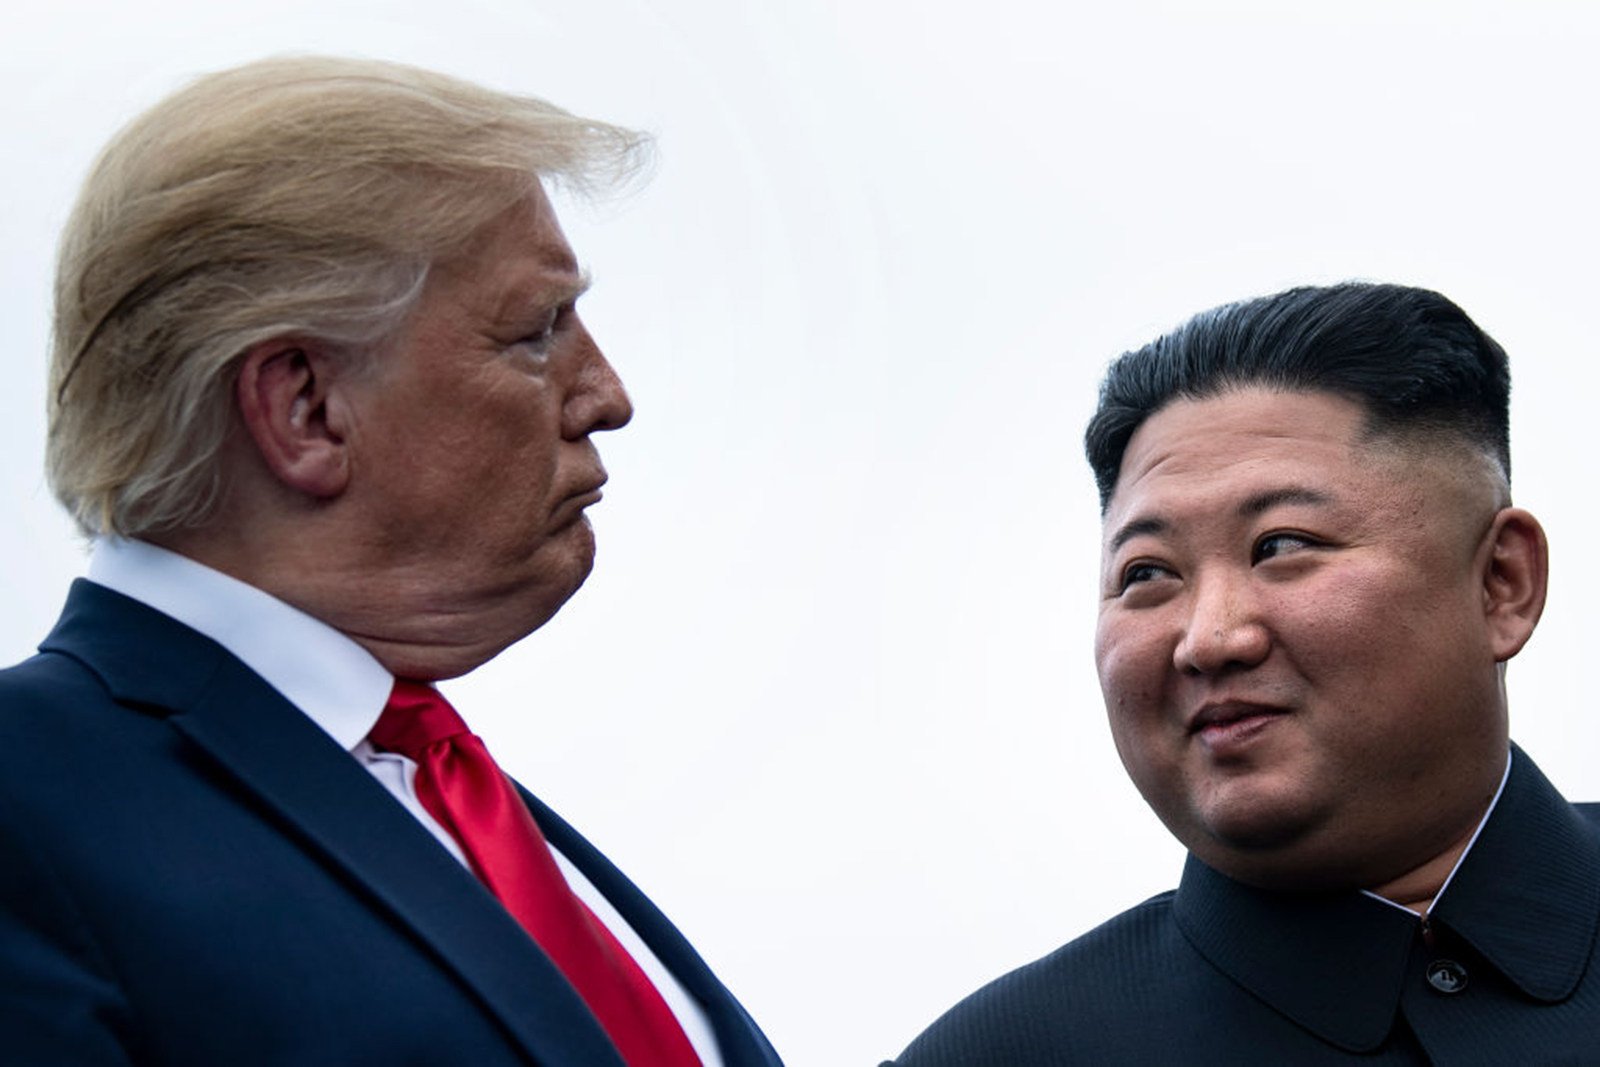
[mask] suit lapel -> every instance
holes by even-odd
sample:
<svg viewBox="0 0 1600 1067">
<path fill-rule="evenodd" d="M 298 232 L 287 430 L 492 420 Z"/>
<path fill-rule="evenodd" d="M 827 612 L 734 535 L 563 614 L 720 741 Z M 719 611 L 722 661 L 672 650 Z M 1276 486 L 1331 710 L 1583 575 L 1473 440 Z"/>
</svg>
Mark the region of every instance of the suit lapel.
<svg viewBox="0 0 1600 1067">
<path fill-rule="evenodd" d="M 521 794 L 550 843 L 578 867 L 705 1010 L 727 1067 L 781 1067 L 781 1061 L 753 1020 L 717 978 L 685 938 L 655 905 L 598 850 L 559 816 L 525 789 Z"/>
<path fill-rule="evenodd" d="M 622 1060 L 575 992 L 510 915 L 336 743 L 233 656 L 202 635 L 137 602 L 87 582 L 77 582 L 61 620 L 41 648 L 75 657 L 98 673 L 118 701 L 164 717 L 264 807 L 285 832 L 344 875 L 356 897 L 389 913 L 461 980 L 535 1063 L 576 1067 L 622 1067 Z"/>
</svg>

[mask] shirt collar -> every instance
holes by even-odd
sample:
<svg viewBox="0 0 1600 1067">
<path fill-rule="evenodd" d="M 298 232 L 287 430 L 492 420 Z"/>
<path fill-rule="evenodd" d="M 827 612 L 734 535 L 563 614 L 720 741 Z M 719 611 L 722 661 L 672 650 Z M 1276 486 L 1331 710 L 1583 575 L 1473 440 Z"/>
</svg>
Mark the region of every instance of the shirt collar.
<svg viewBox="0 0 1600 1067">
<path fill-rule="evenodd" d="M 216 641 L 266 681 L 346 750 L 353 749 L 373 727 L 393 687 L 393 677 L 370 653 L 340 631 L 257 588 L 189 558 L 143 541 L 115 538 L 97 538 L 88 571 L 89 580 L 148 605 Z"/>
</svg>

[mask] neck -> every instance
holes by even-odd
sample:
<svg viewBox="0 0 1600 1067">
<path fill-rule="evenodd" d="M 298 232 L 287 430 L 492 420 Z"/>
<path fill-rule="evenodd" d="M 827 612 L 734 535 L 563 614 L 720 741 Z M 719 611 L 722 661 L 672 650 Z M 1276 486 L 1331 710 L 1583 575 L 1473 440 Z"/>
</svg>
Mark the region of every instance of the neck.
<svg viewBox="0 0 1600 1067">
<path fill-rule="evenodd" d="M 1465 849 L 1470 833 L 1447 850 L 1412 871 L 1370 890 L 1374 894 L 1419 914 L 1426 914 Z"/>
<path fill-rule="evenodd" d="M 1492 799 L 1480 811 L 1477 819 L 1445 849 L 1418 866 L 1380 885 L 1369 888 L 1370 892 L 1421 915 L 1426 915 L 1473 838 Z"/>
<path fill-rule="evenodd" d="M 423 568 L 382 570 L 371 566 L 348 549 L 355 539 L 318 530 L 304 536 L 274 536 L 271 524 L 228 523 L 209 528 L 161 533 L 146 539 L 253 586 L 334 627 L 363 647 L 397 677 L 432 680 L 454 677 L 473 670 L 545 620 L 544 616 L 528 621 L 525 605 L 465 602 L 449 595 L 450 584 Z"/>
</svg>

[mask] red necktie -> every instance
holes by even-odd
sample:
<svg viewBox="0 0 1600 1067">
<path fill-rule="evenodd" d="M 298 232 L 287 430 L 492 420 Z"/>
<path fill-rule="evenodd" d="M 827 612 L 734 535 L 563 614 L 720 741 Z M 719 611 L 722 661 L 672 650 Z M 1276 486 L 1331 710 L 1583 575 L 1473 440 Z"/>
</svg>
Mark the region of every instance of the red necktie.
<svg viewBox="0 0 1600 1067">
<path fill-rule="evenodd" d="M 630 1067 L 700 1067 L 701 1061 L 657 989 L 611 933 L 569 888 L 544 838 L 512 784 L 446 700 L 426 683 L 399 680 L 369 740 L 378 748 L 402 754 L 416 762 L 415 791 L 425 808 L 458 841 L 476 874 L 530 934 L 579 993 Z"/>
</svg>

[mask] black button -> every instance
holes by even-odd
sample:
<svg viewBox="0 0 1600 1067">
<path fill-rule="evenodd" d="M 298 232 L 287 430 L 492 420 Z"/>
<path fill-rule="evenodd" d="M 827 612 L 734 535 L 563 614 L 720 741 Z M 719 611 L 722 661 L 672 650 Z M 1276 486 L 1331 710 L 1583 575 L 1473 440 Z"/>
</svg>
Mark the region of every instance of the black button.
<svg viewBox="0 0 1600 1067">
<path fill-rule="evenodd" d="M 1429 964 L 1426 973 L 1427 982 L 1437 991 L 1446 994 L 1455 994 L 1464 990 L 1468 983 L 1468 975 L 1466 969 L 1460 964 L 1450 959 L 1438 959 Z"/>
</svg>

